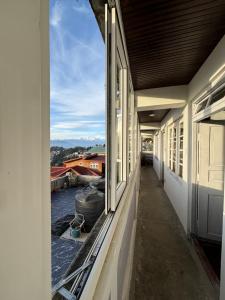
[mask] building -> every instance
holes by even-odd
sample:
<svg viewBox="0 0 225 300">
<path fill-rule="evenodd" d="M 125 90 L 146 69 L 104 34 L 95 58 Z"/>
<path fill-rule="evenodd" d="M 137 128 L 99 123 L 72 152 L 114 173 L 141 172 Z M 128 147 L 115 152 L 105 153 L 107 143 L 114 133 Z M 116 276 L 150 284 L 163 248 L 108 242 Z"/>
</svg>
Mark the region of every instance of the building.
<svg viewBox="0 0 225 300">
<path fill-rule="evenodd" d="M 81 166 L 87 168 L 88 168 L 99 171 L 103 176 L 105 173 L 105 155 L 99 155 L 95 153 L 93 154 L 83 155 L 82 157 L 78 158 L 76 158 L 64 161 L 64 167 L 68 167 Z"/>
<path fill-rule="evenodd" d="M 101 229 L 94 240 L 96 242 L 80 265 L 75 261 L 68 274 L 76 270 L 78 274 L 74 280 L 55 292 L 63 294 L 64 299 L 76 299 L 75 292 L 80 300 L 95 299 L 102 300 L 133 299 L 225 299 L 225 248 L 224 171 L 225 49 L 225 1 L 198 0 L 194 1 L 137 1 L 117 1 L 90 0 L 106 45 L 106 76 L 107 130 L 106 175 L 107 183 L 105 213 Z M 0 75 L 1 88 L 0 99 L 0 143 L 1 147 L 0 196 L 1 210 L 0 225 L 2 243 L 0 253 L 1 297 L 6 300 L 16 299 L 21 300 L 50 300 L 52 296 L 51 283 L 50 235 L 49 132 L 49 4 L 47 0 L 25 1 L 9 1 L 0 6 L 0 34 L 1 38 Z M 211 282 L 193 246 L 192 237 L 221 244 L 220 277 L 216 288 Z M 147 133 L 154 135 L 153 169 L 140 168 L 140 155 L 141 135 Z M 140 269 L 135 267 L 138 260 Z"/>
<path fill-rule="evenodd" d="M 105 145 L 97 145 L 88 150 L 88 152 L 93 153 L 97 153 L 99 155 L 105 155 L 106 150 Z"/>
<path fill-rule="evenodd" d="M 94 169 L 92 169 L 77 165 L 78 166 L 68 167 L 51 167 L 51 192 L 53 192 L 63 188 L 68 185 L 73 186 L 74 184 L 79 185 L 86 185 L 92 180 L 97 178 L 101 178 L 101 174 L 98 170 Z"/>
</svg>

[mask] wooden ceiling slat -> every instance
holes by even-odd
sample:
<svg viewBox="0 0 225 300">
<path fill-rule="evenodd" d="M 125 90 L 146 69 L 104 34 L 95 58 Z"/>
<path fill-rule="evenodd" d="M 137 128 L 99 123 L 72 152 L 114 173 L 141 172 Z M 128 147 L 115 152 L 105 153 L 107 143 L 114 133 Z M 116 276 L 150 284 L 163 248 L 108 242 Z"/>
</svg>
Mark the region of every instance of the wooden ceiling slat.
<svg viewBox="0 0 225 300">
<path fill-rule="evenodd" d="M 192 22 L 188 22 L 191 21 L 188 19 L 185 23 L 184 20 L 180 23 L 178 28 L 176 21 L 171 20 L 171 23 L 167 24 L 166 28 L 161 26 L 158 24 L 151 25 L 151 31 L 155 30 L 154 31 L 154 34 L 158 35 L 159 33 L 163 32 L 167 33 L 170 32 L 175 34 L 176 33 L 184 30 L 185 31 L 189 29 L 194 30 L 199 27 L 204 27 L 210 25 L 215 25 L 215 23 L 221 23 L 220 19 L 221 17 L 221 12 L 216 12 L 214 15 L 210 14 L 203 16 L 202 15 L 202 19 L 195 19 L 194 18 Z M 132 36 L 133 37 L 140 37 L 140 33 L 143 29 L 144 28 L 133 29 Z M 128 40 L 129 38 L 129 33 L 128 31 L 127 38 Z"/>
<path fill-rule="evenodd" d="M 179 10 L 179 6 L 173 5 L 174 0 L 171 0 L 170 6 L 173 7 L 173 11 L 158 9 L 157 11 L 153 11 L 151 5 L 151 1 L 149 1 L 149 10 L 146 9 L 144 13 L 139 12 L 138 8 L 136 11 L 136 15 L 130 16 L 128 18 L 139 18 L 139 14 L 141 13 L 141 17 L 139 22 L 130 22 L 130 30 L 135 30 L 135 28 L 145 27 L 151 28 L 151 24 L 159 26 L 161 23 L 163 27 L 168 22 L 172 21 L 177 23 L 181 23 L 186 20 L 186 21 L 197 19 L 203 17 L 203 18 L 207 15 L 211 15 L 214 13 L 221 13 L 221 9 L 224 9 L 225 4 L 220 1 L 212 1 L 211 6 L 206 6 L 202 5 L 192 6 L 190 10 Z M 194 1 L 197 3 L 199 0 Z M 124 15 L 126 16 L 126 12 Z"/>
<path fill-rule="evenodd" d="M 173 5 L 171 5 L 171 0 L 145 0 L 139 1 L 133 0 L 135 1 L 129 0 L 123 0 L 124 4 L 126 7 L 126 12 L 128 12 L 130 16 L 132 16 L 137 13 L 137 9 L 140 13 L 142 13 L 146 12 L 151 6 L 151 11 L 160 14 L 160 11 L 163 10 L 168 9 L 172 10 L 176 7 L 177 9 L 178 7 L 183 10 L 191 6 L 192 7 L 197 4 L 197 6 L 202 5 L 206 5 L 212 3 L 215 5 L 215 0 L 197 0 L 199 1 L 193 0 L 188 1 L 178 0 L 173 0 Z"/>
<path fill-rule="evenodd" d="M 162 120 L 168 112 L 170 110 L 164 109 L 160 110 L 154 110 L 144 111 L 138 112 L 139 122 L 142 123 L 157 122 L 161 122 Z M 155 115 L 151 117 L 148 115 L 150 114 L 152 113 Z"/>
<path fill-rule="evenodd" d="M 132 52 L 133 52 L 137 51 L 140 43 L 144 46 L 147 47 L 147 46 L 152 48 L 150 49 L 153 49 L 157 47 L 166 48 L 164 47 L 174 45 L 174 48 L 177 44 L 182 43 L 188 43 L 188 41 L 192 42 L 195 41 L 199 43 L 201 43 L 201 41 L 208 41 L 212 38 L 214 38 L 219 34 L 224 32 L 225 28 L 225 24 L 222 26 L 218 26 L 216 34 L 216 36 L 213 28 L 207 31 L 202 31 L 202 33 L 198 32 L 187 33 L 183 33 L 183 35 L 179 35 L 175 36 L 174 35 L 168 36 L 167 35 L 158 37 L 158 39 L 151 40 L 147 38 L 141 41 L 138 38 L 134 44 L 133 41 L 130 43 L 132 47 Z M 148 49 L 144 48 L 145 52 Z M 128 45 L 129 44 L 129 40 L 127 40 Z M 176 42 L 176 44 L 174 43 L 172 42 Z M 163 39 L 163 44 L 162 42 Z"/>
<path fill-rule="evenodd" d="M 225 33 L 225 0 L 171 0 L 167 1 L 163 0 L 125 0 L 120 1 L 127 47 L 131 70 L 131 73 L 135 89 L 139 89 L 164 86 L 168 85 L 187 84 L 192 78 L 202 64 Z"/>
<path fill-rule="evenodd" d="M 170 55 L 175 55 L 173 54 L 179 55 L 179 54 L 183 55 L 185 51 L 187 53 L 186 56 L 189 55 L 190 52 L 193 57 L 193 50 L 197 50 L 202 47 L 203 44 L 204 46 L 207 47 L 214 46 L 214 39 L 212 40 L 205 42 L 207 43 L 201 44 L 197 44 L 194 42 L 193 42 L 189 44 L 188 42 L 183 45 L 183 44 L 176 47 L 174 46 L 169 47 L 161 49 L 152 49 L 151 47 L 151 51 L 147 51 L 143 52 L 141 57 L 147 59 L 153 59 L 162 55 L 164 56 L 165 54 Z M 132 60 L 138 60 L 140 57 L 140 55 L 138 55 L 138 52 L 132 52 Z"/>
</svg>

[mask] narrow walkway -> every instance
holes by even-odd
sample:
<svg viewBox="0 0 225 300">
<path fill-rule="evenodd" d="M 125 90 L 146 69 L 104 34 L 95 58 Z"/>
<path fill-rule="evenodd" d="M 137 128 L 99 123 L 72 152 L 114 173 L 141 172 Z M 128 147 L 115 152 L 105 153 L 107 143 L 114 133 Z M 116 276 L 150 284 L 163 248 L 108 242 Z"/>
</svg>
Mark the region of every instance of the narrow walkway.
<svg viewBox="0 0 225 300">
<path fill-rule="evenodd" d="M 201 266 L 196 255 L 190 245 L 172 206 L 169 201 L 152 167 L 143 167 L 141 173 L 141 181 L 136 239 L 134 257 L 133 274 L 132 278 L 130 299 L 135 300 L 187 300 L 206 299 L 211 300 L 218 299 L 217 293 L 212 286 Z"/>
</svg>

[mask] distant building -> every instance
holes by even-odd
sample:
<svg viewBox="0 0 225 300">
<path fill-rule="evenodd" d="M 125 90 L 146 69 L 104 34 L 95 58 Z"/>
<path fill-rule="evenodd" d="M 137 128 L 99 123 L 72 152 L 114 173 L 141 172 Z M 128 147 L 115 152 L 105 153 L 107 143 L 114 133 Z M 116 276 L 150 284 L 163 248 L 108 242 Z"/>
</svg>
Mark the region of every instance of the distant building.
<svg viewBox="0 0 225 300">
<path fill-rule="evenodd" d="M 64 167 L 70 167 L 81 166 L 86 168 L 90 168 L 90 169 L 99 171 L 102 174 L 100 175 L 104 175 L 105 171 L 105 155 L 100 155 L 96 153 L 92 154 L 82 156 L 84 157 L 76 158 L 64 161 Z"/>
<path fill-rule="evenodd" d="M 96 153 L 100 155 L 105 155 L 105 150 L 106 150 L 104 145 L 98 145 L 100 146 L 95 146 L 90 149 L 89 150 L 90 153 Z"/>
</svg>

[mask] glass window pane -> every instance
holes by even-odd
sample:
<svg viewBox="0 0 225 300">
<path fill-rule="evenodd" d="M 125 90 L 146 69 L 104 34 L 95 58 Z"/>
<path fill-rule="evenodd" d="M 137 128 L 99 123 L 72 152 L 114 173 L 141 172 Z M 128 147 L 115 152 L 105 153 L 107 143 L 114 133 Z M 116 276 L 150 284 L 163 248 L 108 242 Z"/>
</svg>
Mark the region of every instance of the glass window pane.
<svg viewBox="0 0 225 300">
<path fill-rule="evenodd" d="M 116 84 L 116 148 L 117 154 L 116 152 L 117 162 L 117 187 L 121 181 L 123 177 L 122 170 L 122 148 L 123 132 L 122 127 L 123 129 L 122 118 L 122 69 L 119 63 L 117 65 Z"/>
<path fill-rule="evenodd" d="M 132 157 L 132 104 L 133 106 L 132 99 L 132 90 L 130 85 L 129 84 L 128 95 L 128 165 L 129 175 L 131 171 Z"/>
<path fill-rule="evenodd" d="M 211 105 L 216 102 L 223 98 L 225 95 L 225 87 L 222 88 L 213 95 L 212 96 L 211 100 L 210 101 L 210 105 Z"/>
<path fill-rule="evenodd" d="M 184 135 L 183 137 L 184 133 L 183 123 L 182 121 L 179 125 L 179 176 L 182 177 L 183 177 L 183 145 Z"/>
<path fill-rule="evenodd" d="M 208 98 L 198 104 L 196 112 L 197 113 L 205 109 L 207 104 Z"/>
</svg>

